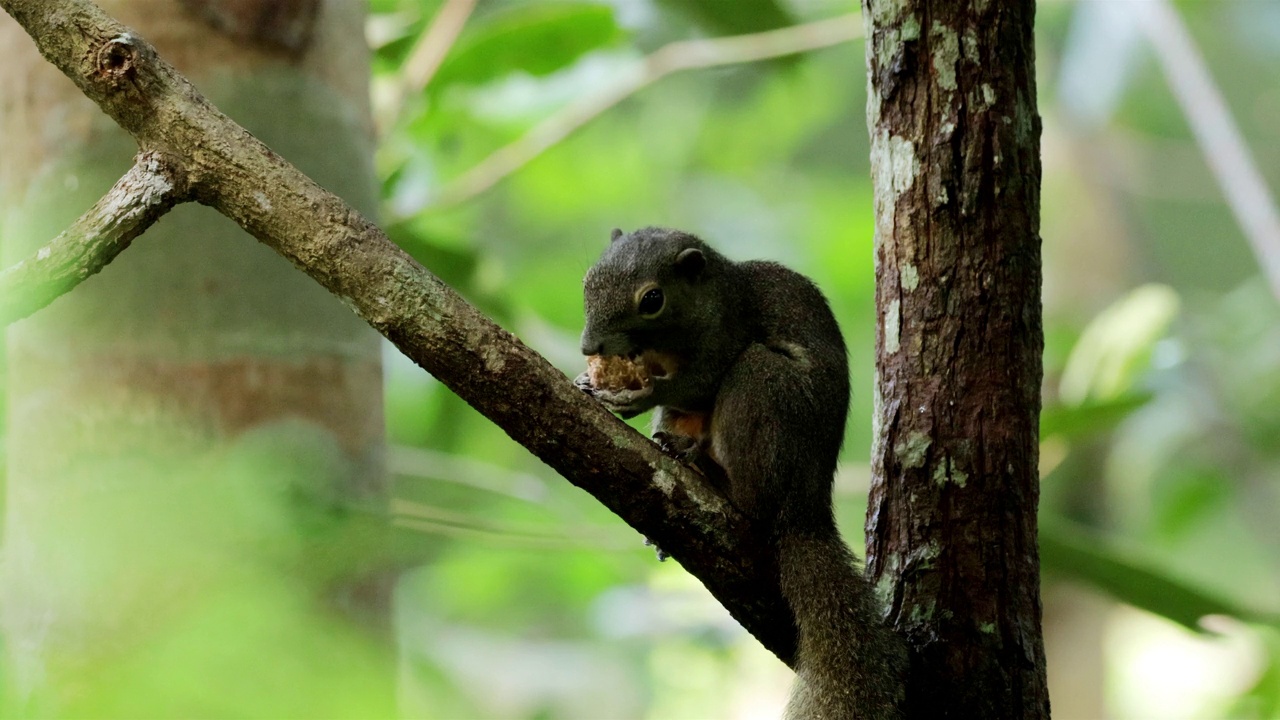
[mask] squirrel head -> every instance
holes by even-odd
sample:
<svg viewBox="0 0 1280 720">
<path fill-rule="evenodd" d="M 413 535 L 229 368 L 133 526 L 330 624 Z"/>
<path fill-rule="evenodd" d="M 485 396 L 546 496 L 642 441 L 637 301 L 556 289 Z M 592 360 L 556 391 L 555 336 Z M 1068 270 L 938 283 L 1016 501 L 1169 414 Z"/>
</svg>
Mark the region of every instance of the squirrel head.
<svg viewBox="0 0 1280 720">
<path fill-rule="evenodd" d="M 584 278 L 585 327 L 580 341 L 583 355 L 631 356 L 647 350 L 672 350 L 671 343 L 693 340 L 706 322 L 720 316 L 711 284 L 728 261 L 694 235 L 671 229 L 648 227 L 629 233 L 614 229 L 610 245 Z"/>
</svg>

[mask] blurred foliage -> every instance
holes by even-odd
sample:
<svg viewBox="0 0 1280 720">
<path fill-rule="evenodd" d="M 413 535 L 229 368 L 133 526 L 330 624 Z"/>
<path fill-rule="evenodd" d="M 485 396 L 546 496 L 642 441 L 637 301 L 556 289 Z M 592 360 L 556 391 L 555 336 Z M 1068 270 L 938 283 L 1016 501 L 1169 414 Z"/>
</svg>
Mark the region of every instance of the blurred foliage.
<svg viewBox="0 0 1280 720">
<path fill-rule="evenodd" d="M 474 24 L 461 36 L 436 74 L 429 89 L 445 87 L 452 83 L 467 85 L 482 85 L 502 79 L 516 72 L 542 77 L 564 69 L 588 52 L 609 46 L 622 37 L 609 7 L 591 3 L 557 3 L 546 5 L 532 5 L 511 8 L 503 13 L 488 16 L 483 22 Z"/>
<path fill-rule="evenodd" d="M 694 20 L 714 35 L 725 35 L 756 32 L 774 29 L 792 24 L 789 12 L 774 0 L 740 0 L 732 4 L 712 1 L 658 0 L 659 4 L 681 13 Z"/>
<path fill-rule="evenodd" d="M 1280 627 L 1280 615 L 1256 611 L 1241 606 L 1227 598 L 1218 597 L 1177 579 L 1167 569 L 1157 567 L 1131 550 L 1126 551 L 1105 540 L 1050 518 L 1043 522 L 1040 533 L 1040 548 L 1042 565 L 1050 572 L 1062 573 L 1076 580 L 1085 582 L 1121 601 L 1164 617 L 1194 631 L 1202 631 L 1201 619 L 1210 615 L 1225 615 L 1253 622 Z"/>
<path fill-rule="evenodd" d="M 268 688 L 291 686 L 317 716 L 387 716 L 387 665 L 397 663 L 399 713 L 411 717 L 590 718 L 774 717 L 783 704 L 790 674 L 758 646 L 674 563 L 658 564 L 638 536 L 388 346 L 385 397 L 395 489 L 393 539 L 363 510 L 335 510 L 322 480 L 332 468 L 291 465 L 289 434 L 245 438 L 218 467 L 235 478 L 243 467 L 278 479 L 266 488 L 229 482 L 213 497 L 189 495 L 214 517 L 270 525 L 275 542 L 178 620 L 160 619 L 137 666 L 106 667 L 84 694 L 83 715 L 123 714 L 125 695 L 150 695 L 157 715 L 278 716 L 292 712 Z M 793 62 L 747 65 L 677 75 L 628 98 L 485 192 L 452 207 L 432 207 L 442 186 L 577 99 L 604 91 L 664 41 L 769 29 L 857 10 L 846 0 L 716 0 L 483 0 L 424 92 L 401 98 L 402 64 L 443 3 L 424 0 L 372 0 L 369 24 L 385 225 L 394 241 L 571 376 L 579 370 L 580 280 L 615 226 L 670 225 L 700 233 L 733 258 L 769 257 L 810 274 L 827 293 L 847 335 L 854 393 L 838 495 L 841 526 L 857 548 L 867 492 L 875 325 L 872 203 L 865 124 L 864 47 L 858 42 L 809 53 Z M 1280 603 L 1280 310 L 1202 161 L 1171 94 L 1140 40 L 1098 10 L 1123 3 L 1055 3 L 1039 8 L 1037 52 L 1045 127 L 1046 390 L 1042 426 L 1042 558 L 1048 582 L 1074 582 L 1198 631 L 1206 614 L 1246 620 L 1260 650 L 1249 681 L 1220 703 L 1191 706 L 1189 716 L 1280 717 Z M 1280 184 L 1280 13 L 1269 3 L 1179 3 L 1272 188 Z M 406 569 L 396 589 L 395 660 L 321 608 L 303 605 L 272 569 L 306 563 L 319 586 L 361 564 L 390 562 Z M 262 688 L 219 688 L 219 667 L 237 664 L 264 642 L 289 647 L 295 664 L 265 669 Z M 350 657 L 349 695 L 308 660 L 337 653 Z"/>
<path fill-rule="evenodd" d="M 1109 38 L 1077 5 L 1052 2 L 1040 9 L 1039 36 L 1046 135 L 1045 234 L 1047 280 L 1044 523 L 1042 558 L 1050 582 L 1074 581 L 1201 632 L 1203 615 L 1224 614 L 1257 623 L 1275 622 L 1278 541 L 1265 518 L 1275 513 L 1280 444 L 1276 307 L 1229 212 L 1208 184 L 1184 119 L 1136 36 Z M 575 373 L 581 312 L 577 281 L 614 226 L 673 225 L 700 233 L 736 258 L 775 258 L 811 274 L 830 296 L 850 342 L 854 392 L 839 506 L 843 528 L 856 539 L 865 503 L 874 331 L 871 207 L 860 43 L 813 52 L 792 64 L 765 63 L 676 76 L 630 97 L 487 191 L 456 207 L 432 208 L 437 189 L 575 100 L 608 89 L 610 79 L 665 40 L 766 29 L 856 9 L 840 2 L 739 5 L 673 2 L 610 3 L 618 34 L 546 74 L 557 57 L 530 59 L 528 67 L 484 84 L 434 80 L 425 102 L 405 104 L 391 119 L 379 154 L 390 215 L 399 219 L 397 239 L 567 372 Z M 620 651 L 608 628 L 630 622 L 612 614 L 588 629 L 572 623 L 624 587 L 651 588 L 672 569 L 655 565 L 616 522 L 556 479 L 430 380 L 393 359 L 388 387 L 394 434 L 441 451 L 477 456 L 544 479 L 546 523 L 612 534 L 613 552 L 573 555 L 576 571 L 598 579 L 585 587 L 563 575 L 564 549 L 514 570 L 502 553 L 445 541 L 435 562 L 421 571 L 437 578 L 443 567 L 467 566 L 464 599 L 437 590 L 420 596 L 424 614 L 478 607 L 465 624 L 535 643 L 550 626 L 604 658 Z M 650 627 L 629 650 L 637 706 L 598 705 L 607 715 L 655 717 L 751 717 L 752 687 L 713 679 L 761 651 L 739 635 L 731 653 L 703 654 L 692 627 L 674 635 Z M 1242 26 L 1240 7 L 1198 5 L 1181 8 L 1214 68 L 1245 62 L 1259 98 L 1276 95 L 1258 68 L 1280 64 L 1261 41 L 1250 49 L 1231 47 L 1228 33 Z M 495 521 L 501 512 L 509 544 L 524 536 L 511 499 L 478 499 L 413 481 L 416 498 Z M 472 712 L 505 717 L 590 716 L 592 709 L 549 708 L 545 699 L 518 709 L 477 702 Z M 1112 57 L 1116 88 L 1068 82 L 1081 56 Z M 1275 685 L 1264 671 L 1240 702 L 1256 708 L 1275 707 Z M 776 715 L 788 674 L 773 666 L 762 701 Z M 1250 139 L 1275 137 L 1274 114 L 1240 118 Z M 1106 116 L 1094 127 L 1070 118 L 1091 101 Z M 1255 141 L 1265 172 L 1277 179 L 1280 158 Z M 684 676 L 654 673 L 639 656 L 679 665 Z M 710 705 L 688 693 L 691 673 L 700 689 L 723 688 Z M 1102 99 L 1059 95 L 1080 86 Z M 429 247 L 449 248 L 435 266 Z M 447 684 L 432 682 L 431 692 L 448 694 Z M 1252 98 L 1235 94 L 1245 111 Z"/>
<path fill-rule="evenodd" d="M 392 216 L 408 208 L 406 248 L 442 245 L 468 253 L 464 273 L 450 279 L 570 374 L 577 368 L 574 340 L 582 316 L 576 280 L 594 258 L 610 227 L 661 223 L 702 233 L 734 257 L 771 256 L 811 273 L 830 296 L 849 338 L 855 393 L 845 465 L 860 468 L 840 504 L 844 528 L 856 539 L 865 489 L 874 329 L 871 200 L 862 119 L 865 97 L 862 82 L 847 82 L 847 67 L 861 67 L 860 46 L 813 52 L 793 66 L 755 65 L 675 77 L 628 99 L 487 192 L 456 208 L 430 209 L 431 193 L 574 99 L 607 89 L 609 76 L 654 47 L 654 39 L 765 29 L 786 23 L 774 10 L 725 16 L 725 3 L 613 4 L 625 42 L 603 46 L 546 76 L 539 65 L 480 86 L 453 87 L 433 79 L 429 102 L 403 108 L 380 150 Z M 1230 462 L 1247 462 L 1263 487 L 1274 493 L 1275 450 L 1226 458 L 1209 452 L 1227 436 L 1195 414 L 1195 404 L 1232 400 L 1233 368 L 1278 326 L 1268 318 L 1242 324 L 1231 311 L 1205 311 L 1200 285 L 1180 286 L 1184 273 L 1160 274 L 1131 259 L 1100 292 L 1083 303 L 1048 303 L 1046 363 L 1050 391 L 1041 423 L 1046 452 L 1044 564 L 1048 578 L 1073 580 L 1192 628 L 1208 613 L 1271 623 L 1277 608 L 1263 590 L 1274 584 L 1275 547 L 1248 536 L 1234 520 L 1249 501 Z M 517 575 L 543 578 L 539 597 L 483 579 L 475 565 L 502 567 L 502 556 L 449 546 L 443 553 L 465 555 L 467 600 L 437 596 L 437 607 L 487 607 L 469 619 L 492 630 L 554 626 L 586 610 L 612 583 L 647 585 L 666 570 L 652 566 L 638 547 L 630 553 L 581 556 L 578 573 L 605 562 L 615 571 L 574 599 L 564 595 L 575 583 L 538 563 Z M 421 389 L 410 391 L 424 444 L 444 451 L 493 455 L 506 441 L 457 402 L 424 403 Z M 1117 133 L 1163 133 L 1186 145 L 1189 136 L 1167 91 L 1133 53 L 1133 83 L 1118 90 Z M 1153 218 L 1152 239 L 1236 233 L 1222 206 L 1192 208 L 1133 195 L 1113 200 L 1124 217 Z M 1276 304 L 1238 263 L 1249 251 L 1239 241 L 1207 258 L 1195 250 L 1198 281 L 1232 273 L 1250 297 L 1233 310 L 1253 318 Z M 641 672 L 633 681 L 653 697 L 648 711 L 628 710 L 649 717 L 732 715 L 733 702 L 681 704 L 679 680 Z M 1105 166 L 1059 169 L 1050 162 L 1045 201 L 1047 256 L 1054 261 L 1056 239 L 1073 235 L 1071 214 L 1058 211 L 1054 172 L 1094 186 L 1107 183 Z M 1064 39 L 1078 20 L 1070 5 L 1052 3 L 1041 15 L 1047 69 L 1068 52 Z M 1259 444 L 1276 438 L 1276 404 L 1257 400 L 1250 421 L 1231 423 Z M 690 672 L 700 664 L 694 646 L 654 636 L 635 651 L 666 656 Z M 402 385 L 448 394 L 410 369 L 392 373 L 387 402 L 394 406 Z M 793 4 L 798 21 L 852 8 L 840 3 Z M 1129 240 L 1132 255 L 1164 260 L 1164 251 L 1139 235 Z M 546 477 L 536 463 L 513 447 L 503 464 Z M 1275 364 L 1255 361 L 1256 390 L 1275 386 Z M 1241 356 L 1215 358 L 1211 336 L 1240 343 Z M 604 528 L 613 521 L 586 501 L 573 510 Z M 1049 283 L 1079 283 L 1069 272 L 1049 266 Z M 1056 130 L 1052 79 L 1045 103 L 1051 133 Z M 1199 219 L 1174 231 L 1165 219 L 1188 214 Z M 566 491 L 554 478 L 545 478 L 548 499 Z M 1146 465 L 1141 476 L 1124 468 L 1140 458 Z M 741 661 L 725 654 L 716 661 L 724 669 Z M 469 507 L 491 521 L 487 502 Z M 1231 582 L 1248 567 L 1254 583 Z M 1069 127 L 1058 142 L 1096 142 L 1072 137 Z M 446 256 L 438 267 L 448 275 L 455 267 Z M 1130 125 L 1126 114 L 1138 111 L 1145 120 Z M 1204 546 L 1198 564 L 1185 551 Z M 469 596 L 475 588 L 488 588 L 486 598 Z M 1250 548 L 1231 554 L 1222 544 Z M 423 501 L 441 502 L 432 488 Z"/>
</svg>

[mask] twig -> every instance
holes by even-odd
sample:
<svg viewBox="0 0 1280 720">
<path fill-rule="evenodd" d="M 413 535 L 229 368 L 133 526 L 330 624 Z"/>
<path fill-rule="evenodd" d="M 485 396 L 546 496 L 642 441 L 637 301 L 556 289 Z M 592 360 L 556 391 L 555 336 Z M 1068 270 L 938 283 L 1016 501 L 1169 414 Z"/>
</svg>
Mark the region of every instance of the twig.
<svg viewBox="0 0 1280 720">
<path fill-rule="evenodd" d="M 448 0 L 435 16 L 426 32 L 421 35 L 403 66 L 402 90 L 403 96 L 419 93 L 425 89 L 452 47 L 475 6 L 477 0 Z"/>
<path fill-rule="evenodd" d="M 154 151 L 139 154 L 130 170 L 89 210 L 67 229 L 30 257 L 0 272 L 0 325 L 6 325 L 26 317 L 47 305 L 105 267 L 134 240 L 176 204 L 185 200 L 187 191 L 184 174 Z"/>
<path fill-rule="evenodd" d="M 523 136 L 491 154 L 450 182 L 420 210 L 447 207 L 464 202 L 487 190 L 598 116 L 627 98 L 668 75 L 687 70 L 753 62 L 801 53 L 840 44 L 863 37 L 863 25 L 859 14 L 853 13 L 830 19 L 763 32 L 732 37 L 671 42 L 622 72 L 605 90 L 576 100 L 536 126 Z"/>
<path fill-rule="evenodd" d="M 508 544 L 524 546 L 540 546 L 568 549 L 596 548 L 619 551 L 639 549 L 639 541 L 625 543 L 615 534 L 602 527 L 575 527 L 571 533 L 533 524 L 497 521 L 400 498 L 391 502 L 391 512 L 397 524 L 414 529 L 452 535 L 475 536 L 502 541 Z"/>
<path fill-rule="evenodd" d="M 1155 0 L 1133 5 L 1133 11 L 1144 13 L 1145 22 L 1139 23 L 1154 48 L 1165 77 L 1192 129 L 1206 162 L 1219 184 L 1227 202 L 1252 248 L 1274 296 L 1280 300 L 1280 215 L 1265 179 L 1259 171 L 1222 95 L 1209 72 L 1205 61 L 1177 11 L 1168 0 Z"/>
<path fill-rule="evenodd" d="M 408 98 L 421 92 L 427 87 L 454 44 L 476 5 L 476 0 L 447 0 L 445 4 L 436 14 L 428 27 L 420 36 L 401 67 L 399 82 L 386 105 L 378 114 L 380 135 L 393 125 L 402 112 Z"/>
<path fill-rule="evenodd" d="M 470 458 L 434 451 L 429 449 L 402 445 L 390 445 L 387 449 L 387 460 L 388 470 L 396 474 L 445 480 L 530 502 L 543 502 L 548 492 L 546 484 L 535 475 L 512 471 L 497 465 Z"/>
</svg>

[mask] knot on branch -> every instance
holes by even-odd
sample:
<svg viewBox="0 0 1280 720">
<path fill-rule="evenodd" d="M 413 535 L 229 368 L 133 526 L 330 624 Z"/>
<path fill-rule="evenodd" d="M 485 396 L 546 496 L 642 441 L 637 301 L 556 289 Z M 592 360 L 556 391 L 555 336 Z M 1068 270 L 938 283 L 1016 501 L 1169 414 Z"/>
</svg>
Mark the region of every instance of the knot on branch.
<svg viewBox="0 0 1280 720">
<path fill-rule="evenodd" d="M 136 40 L 130 33 L 124 33 L 109 40 L 98 49 L 96 61 L 97 74 L 113 86 L 118 87 L 132 80 L 136 72 L 139 50 Z"/>
</svg>

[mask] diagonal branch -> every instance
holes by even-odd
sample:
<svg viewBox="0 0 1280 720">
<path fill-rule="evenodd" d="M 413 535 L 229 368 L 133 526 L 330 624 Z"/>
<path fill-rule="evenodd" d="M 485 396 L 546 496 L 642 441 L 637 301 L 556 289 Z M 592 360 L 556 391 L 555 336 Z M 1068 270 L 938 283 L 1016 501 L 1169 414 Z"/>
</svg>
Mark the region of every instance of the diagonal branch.
<svg viewBox="0 0 1280 720">
<path fill-rule="evenodd" d="M 157 152 L 144 152 L 139 154 L 130 170 L 88 211 L 67 229 L 30 257 L 0 272 L 0 327 L 21 319 L 46 306 L 106 266 L 135 239 L 178 203 L 186 201 L 187 185 L 184 172 Z"/>
<path fill-rule="evenodd" d="M 163 151 L 186 171 L 194 199 L 216 208 L 328 289 L 407 355 L 571 482 L 585 490 L 680 561 L 763 644 L 787 663 L 793 660 L 796 638 L 793 618 L 781 594 L 771 554 L 736 510 L 697 474 L 671 458 L 575 388 L 559 370 L 486 317 L 390 241 L 382 231 L 332 193 L 327 192 L 211 105 L 143 40 L 86 0 L 0 0 L 0 5 L 24 27 L 44 55 L 137 140 L 143 150 Z"/>
</svg>

